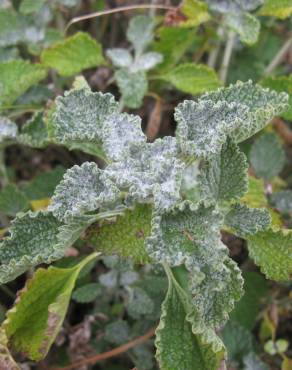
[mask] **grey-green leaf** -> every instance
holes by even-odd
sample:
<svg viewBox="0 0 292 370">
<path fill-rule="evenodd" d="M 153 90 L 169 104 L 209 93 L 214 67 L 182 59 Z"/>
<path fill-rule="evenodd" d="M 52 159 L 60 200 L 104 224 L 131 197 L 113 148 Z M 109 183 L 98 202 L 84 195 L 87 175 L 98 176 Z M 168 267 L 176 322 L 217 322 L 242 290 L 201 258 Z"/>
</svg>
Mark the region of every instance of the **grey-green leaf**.
<svg viewBox="0 0 292 370">
<path fill-rule="evenodd" d="M 70 221 L 74 216 L 78 216 L 83 214 L 113 203 L 118 199 L 119 191 L 104 171 L 100 170 L 96 164 L 92 162 L 84 162 L 81 166 L 75 165 L 65 173 L 64 178 L 56 188 L 55 192 L 52 198 L 52 202 L 48 209 L 59 219 L 66 222 Z"/>
<path fill-rule="evenodd" d="M 106 52 L 107 57 L 110 59 L 115 67 L 122 68 L 130 67 L 131 66 L 133 62 L 133 58 L 129 51 L 127 49 L 119 48 L 115 48 L 111 49 L 108 49 Z"/>
<path fill-rule="evenodd" d="M 154 35 L 153 31 L 155 26 L 153 19 L 149 17 L 143 15 L 139 15 L 134 17 L 130 20 L 129 26 L 127 32 L 127 39 L 132 43 L 137 54 L 140 55 L 150 43 L 153 39 Z"/>
<path fill-rule="evenodd" d="M 237 145 L 228 140 L 222 147 L 220 154 L 204 163 L 200 171 L 198 178 L 201 197 L 207 201 L 216 202 L 238 200 L 246 193 L 248 186 L 248 180 L 247 176 L 248 164 L 245 155 L 240 150 Z"/>
</svg>

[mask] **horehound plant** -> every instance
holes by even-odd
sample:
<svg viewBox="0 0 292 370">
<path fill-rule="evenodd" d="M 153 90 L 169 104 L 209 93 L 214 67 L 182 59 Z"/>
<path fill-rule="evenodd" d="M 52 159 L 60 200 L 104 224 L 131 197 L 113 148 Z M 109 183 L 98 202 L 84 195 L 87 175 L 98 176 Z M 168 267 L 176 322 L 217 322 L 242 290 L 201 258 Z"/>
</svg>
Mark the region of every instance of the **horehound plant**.
<svg viewBox="0 0 292 370">
<path fill-rule="evenodd" d="M 220 334 L 230 312 L 243 293 L 243 279 L 237 264 L 228 256 L 228 249 L 221 240 L 220 231 L 225 230 L 246 240 L 251 257 L 269 279 L 288 280 L 292 272 L 292 235 L 290 230 L 282 230 L 273 225 L 268 209 L 250 207 L 243 198 L 248 189 L 247 160 L 238 145 L 265 127 L 276 116 L 286 109 L 288 98 L 285 93 L 277 93 L 249 82 L 239 83 L 203 95 L 196 101 L 186 100 L 176 107 L 174 115 L 177 124 L 176 137 L 166 136 L 149 143 L 141 128 L 141 117 L 119 111 L 119 105 L 111 94 L 91 91 L 85 80 L 78 78 L 73 89 L 58 97 L 46 116 L 51 141 L 73 148 L 84 147 L 103 158 L 104 167 L 100 169 L 95 162 L 85 162 L 80 166 L 76 165 L 67 171 L 55 191 L 48 210 L 18 215 L 12 223 L 9 236 L 0 243 L 0 283 L 5 283 L 41 263 L 50 263 L 60 258 L 81 235 L 100 253 L 131 258 L 136 263 L 162 264 L 170 284 L 162 306 L 160 322 L 156 330 L 157 359 L 162 370 L 217 369 L 227 356 Z M 4 321 L 1 334 L 14 350 L 26 353 L 30 359 L 39 360 L 46 355 L 61 326 L 80 265 L 67 271 L 51 267 L 47 270 L 39 269 L 24 290 Z M 36 324 L 28 327 L 26 319 L 31 313 L 32 297 L 41 304 L 34 317 Z M 7 362 L 12 360 L 6 347 L 0 352 Z M 47 299 L 42 298 L 45 290 Z"/>
</svg>

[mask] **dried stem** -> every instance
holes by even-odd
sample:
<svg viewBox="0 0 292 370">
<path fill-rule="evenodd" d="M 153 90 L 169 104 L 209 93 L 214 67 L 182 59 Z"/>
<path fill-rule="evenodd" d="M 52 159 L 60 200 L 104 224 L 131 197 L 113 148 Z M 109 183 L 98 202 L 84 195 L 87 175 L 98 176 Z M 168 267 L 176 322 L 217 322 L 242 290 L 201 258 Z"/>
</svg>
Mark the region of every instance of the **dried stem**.
<svg viewBox="0 0 292 370">
<path fill-rule="evenodd" d="M 71 25 L 78 22 L 102 16 L 121 12 L 140 9 L 150 9 L 171 10 L 175 10 L 178 8 L 171 6 L 162 5 L 146 4 L 142 5 L 136 4 L 137 5 L 132 5 L 114 8 L 115 9 L 110 9 L 96 12 L 81 16 L 73 18 L 67 25 L 65 29 L 65 35 Z"/>
<path fill-rule="evenodd" d="M 228 36 L 225 48 L 222 62 L 219 73 L 219 76 L 221 80 L 225 85 L 226 82 L 229 64 L 231 59 L 232 51 L 234 46 L 235 40 L 235 35 L 234 31 L 229 31 L 228 34 Z"/>
<path fill-rule="evenodd" d="M 280 50 L 278 52 L 265 70 L 264 73 L 266 75 L 270 74 L 282 61 L 284 57 L 289 50 L 291 47 L 292 49 L 292 37 L 290 37 L 284 44 Z"/>
<path fill-rule="evenodd" d="M 114 357 L 125 352 L 134 347 L 146 341 L 152 337 L 155 333 L 156 328 L 152 328 L 145 334 L 131 341 L 112 350 L 92 356 L 76 362 L 75 363 L 65 367 L 50 369 L 53 370 L 67 370 L 80 369 L 82 366 L 87 365 L 92 365 L 99 361 Z"/>
</svg>

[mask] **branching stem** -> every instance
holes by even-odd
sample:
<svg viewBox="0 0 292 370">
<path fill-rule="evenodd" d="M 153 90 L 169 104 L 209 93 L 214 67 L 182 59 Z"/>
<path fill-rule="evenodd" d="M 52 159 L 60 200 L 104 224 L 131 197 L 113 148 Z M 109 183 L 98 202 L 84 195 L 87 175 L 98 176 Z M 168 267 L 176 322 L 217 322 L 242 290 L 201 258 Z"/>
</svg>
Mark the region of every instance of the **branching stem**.
<svg viewBox="0 0 292 370">
<path fill-rule="evenodd" d="M 106 15 L 114 14 L 115 13 L 133 10 L 142 9 L 150 9 L 171 10 L 176 10 L 177 8 L 173 6 L 146 4 L 142 5 L 136 4 L 137 5 L 132 5 L 119 7 L 112 9 L 105 10 L 92 13 L 77 17 L 73 18 L 67 25 L 65 29 L 65 35 L 71 25 L 81 21 L 90 19 Z"/>
<path fill-rule="evenodd" d="M 114 349 L 109 351 L 92 356 L 76 362 L 75 363 L 65 367 L 50 369 L 53 370 L 67 370 L 80 369 L 82 366 L 87 365 L 92 365 L 99 361 L 100 361 L 117 356 L 142 343 L 143 343 L 149 339 L 155 334 L 155 329 L 157 328 L 151 328 L 148 332 L 141 336 L 133 340 Z"/>
</svg>

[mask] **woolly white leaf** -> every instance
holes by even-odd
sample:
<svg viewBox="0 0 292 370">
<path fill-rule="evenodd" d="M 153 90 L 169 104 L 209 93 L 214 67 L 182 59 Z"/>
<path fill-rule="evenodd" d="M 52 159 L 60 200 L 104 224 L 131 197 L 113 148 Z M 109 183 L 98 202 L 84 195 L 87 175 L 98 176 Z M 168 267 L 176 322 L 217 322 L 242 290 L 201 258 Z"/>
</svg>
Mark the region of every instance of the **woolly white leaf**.
<svg viewBox="0 0 292 370">
<path fill-rule="evenodd" d="M 241 106 L 241 111 L 238 116 L 238 121 L 233 126 L 232 132 L 229 133 L 232 138 L 235 142 L 240 142 L 245 140 L 259 131 L 267 125 L 273 117 L 288 109 L 288 95 L 285 93 L 277 93 L 273 90 L 262 88 L 261 86 L 253 84 L 252 81 L 242 82 L 239 81 L 235 84 L 228 87 L 219 89 L 216 91 L 204 94 L 199 101 L 207 101 L 211 100 L 215 103 L 220 103 L 222 100 L 229 104 L 237 104 Z"/>
<path fill-rule="evenodd" d="M 247 44 L 252 45 L 256 43 L 258 39 L 260 30 L 260 23 L 258 19 L 249 13 L 244 12 L 242 13 L 231 13 L 226 16 L 226 21 L 227 25 L 239 35 L 242 42 Z"/>
<path fill-rule="evenodd" d="M 127 49 L 119 48 L 115 48 L 111 49 L 108 49 L 106 52 L 107 57 L 111 60 L 114 65 L 115 66 L 121 68 L 125 67 L 129 67 L 132 65 L 133 61 L 132 55 L 130 53 Z"/>
<path fill-rule="evenodd" d="M 116 81 L 122 95 L 122 100 L 127 107 L 135 109 L 135 108 L 139 108 L 142 103 L 143 98 L 148 90 L 148 83 L 145 71 L 139 71 L 133 72 L 127 69 L 123 68 L 123 69 L 118 70 L 115 74 Z"/>
<path fill-rule="evenodd" d="M 22 144 L 30 146 L 36 148 L 43 148 L 48 142 L 48 135 L 47 128 L 43 119 L 43 112 L 36 112 L 30 120 L 25 123 L 21 128 L 21 132 L 18 137 L 18 141 Z"/>
<path fill-rule="evenodd" d="M 223 13 L 237 12 L 244 11 L 251 11 L 255 9 L 264 3 L 264 0 L 206 0 L 206 1 L 211 9 L 218 12 Z"/>
<path fill-rule="evenodd" d="M 143 133 L 141 127 L 141 118 L 138 116 L 130 115 L 126 113 L 121 114 L 113 114 L 104 122 L 103 129 L 102 139 L 103 143 L 103 149 L 108 158 L 115 161 L 122 160 L 125 155 L 128 148 L 132 143 L 145 143 L 147 138 Z"/>
<path fill-rule="evenodd" d="M 118 190 L 108 177 L 105 172 L 99 169 L 95 163 L 85 162 L 81 166 L 75 165 L 65 173 L 64 178 L 56 188 L 49 210 L 59 219 L 66 222 L 70 221 L 74 216 L 78 216 L 90 211 L 93 211 L 99 208 L 112 203 L 116 200 L 119 194 Z"/>
<path fill-rule="evenodd" d="M 207 99 L 206 93 L 206 99 L 196 102 L 187 100 L 177 106 L 175 110 L 175 118 L 178 124 L 177 126 L 176 135 L 182 151 L 184 153 L 204 158 L 209 158 L 220 152 L 222 146 L 227 139 L 228 134 L 233 131 L 234 127 L 238 127 L 241 122 L 241 118 L 246 115 L 247 108 L 238 103 L 228 103 L 224 101 L 217 101 L 216 103 Z"/>
<path fill-rule="evenodd" d="M 13 141 L 16 139 L 18 130 L 17 126 L 14 122 L 9 119 L 5 117 L 0 117 L 0 144 L 3 142 L 11 140 Z"/>
<path fill-rule="evenodd" d="M 147 71 L 155 67 L 155 66 L 163 61 L 163 57 L 162 54 L 155 52 L 148 52 L 146 53 L 141 55 L 135 63 L 132 68 L 132 70 L 138 71 L 141 70 Z"/>
<path fill-rule="evenodd" d="M 171 137 L 165 137 L 162 139 L 158 139 L 153 143 L 133 143 L 128 149 L 128 154 L 119 162 L 110 165 L 105 169 L 109 175 L 117 184 L 121 188 L 128 188 L 130 197 L 140 202 L 144 202 L 153 197 L 155 206 L 162 210 L 170 208 L 174 204 L 181 198 L 179 193 L 184 166 L 182 162 L 176 158 L 177 153 L 176 142 L 175 138 Z"/>
<path fill-rule="evenodd" d="M 225 218 L 225 223 L 233 232 L 239 236 L 244 238 L 248 235 L 252 235 L 258 232 L 266 230 L 270 226 L 271 220 L 270 214 L 267 209 L 262 208 L 251 208 L 243 204 L 233 204 L 230 210 L 227 214 Z"/>
<path fill-rule="evenodd" d="M 146 240 L 146 245 L 149 255 L 157 261 L 161 263 L 166 263 L 172 266 L 177 266 L 185 263 L 187 268 L 193 271 L 201 272 L 200 279 L 204 279 L 204 275 L 203 271 L 205 267 L 212 265 L 216 270 L 222 262 L 227 252 L 227 248 L 220 242 L 220 227 L 223 223 L 223 219 L 219 212 L 212 207 L 205 208 L 203 205 L 196 206 L 191 203 L 186 201 L 175 208 L 162 214 L 154 214 L 152 221 L 152 228 L 151 235 Z"/>
<path fill-rule="evenodd" d="M 154 34 L 153 33 L 154 28 L 155 24 L 154 23 L 153 18 L 148 17 L 143 15 L 139 15 L 134 17 L 130 20 L 129 26 L 127 30 L 127 38 L 133 45 L 137 54 L 140 55 L 143 51 L 150 43 L 153 39 Z"/>
<path fill-rule="evenodd" d="M 99 92 L 95 93 L 91 92 L 89 88 L 83 88 L 79 89 L 73 89 L 65 93 L 64 97 L 58 97 L 56 100 L 56 106 L 52 118 L 52 129 L 54 138 L 59 142 L 63 144 L 69 144 L 73 142 L 80 142 L 85 141 L 99 143 L 102 136 L 102 125 L 111 113 L 118 111 L 118 103 L 115 101 L 113 96 L 109 93 L 103 94 Z"/>
</svg>

